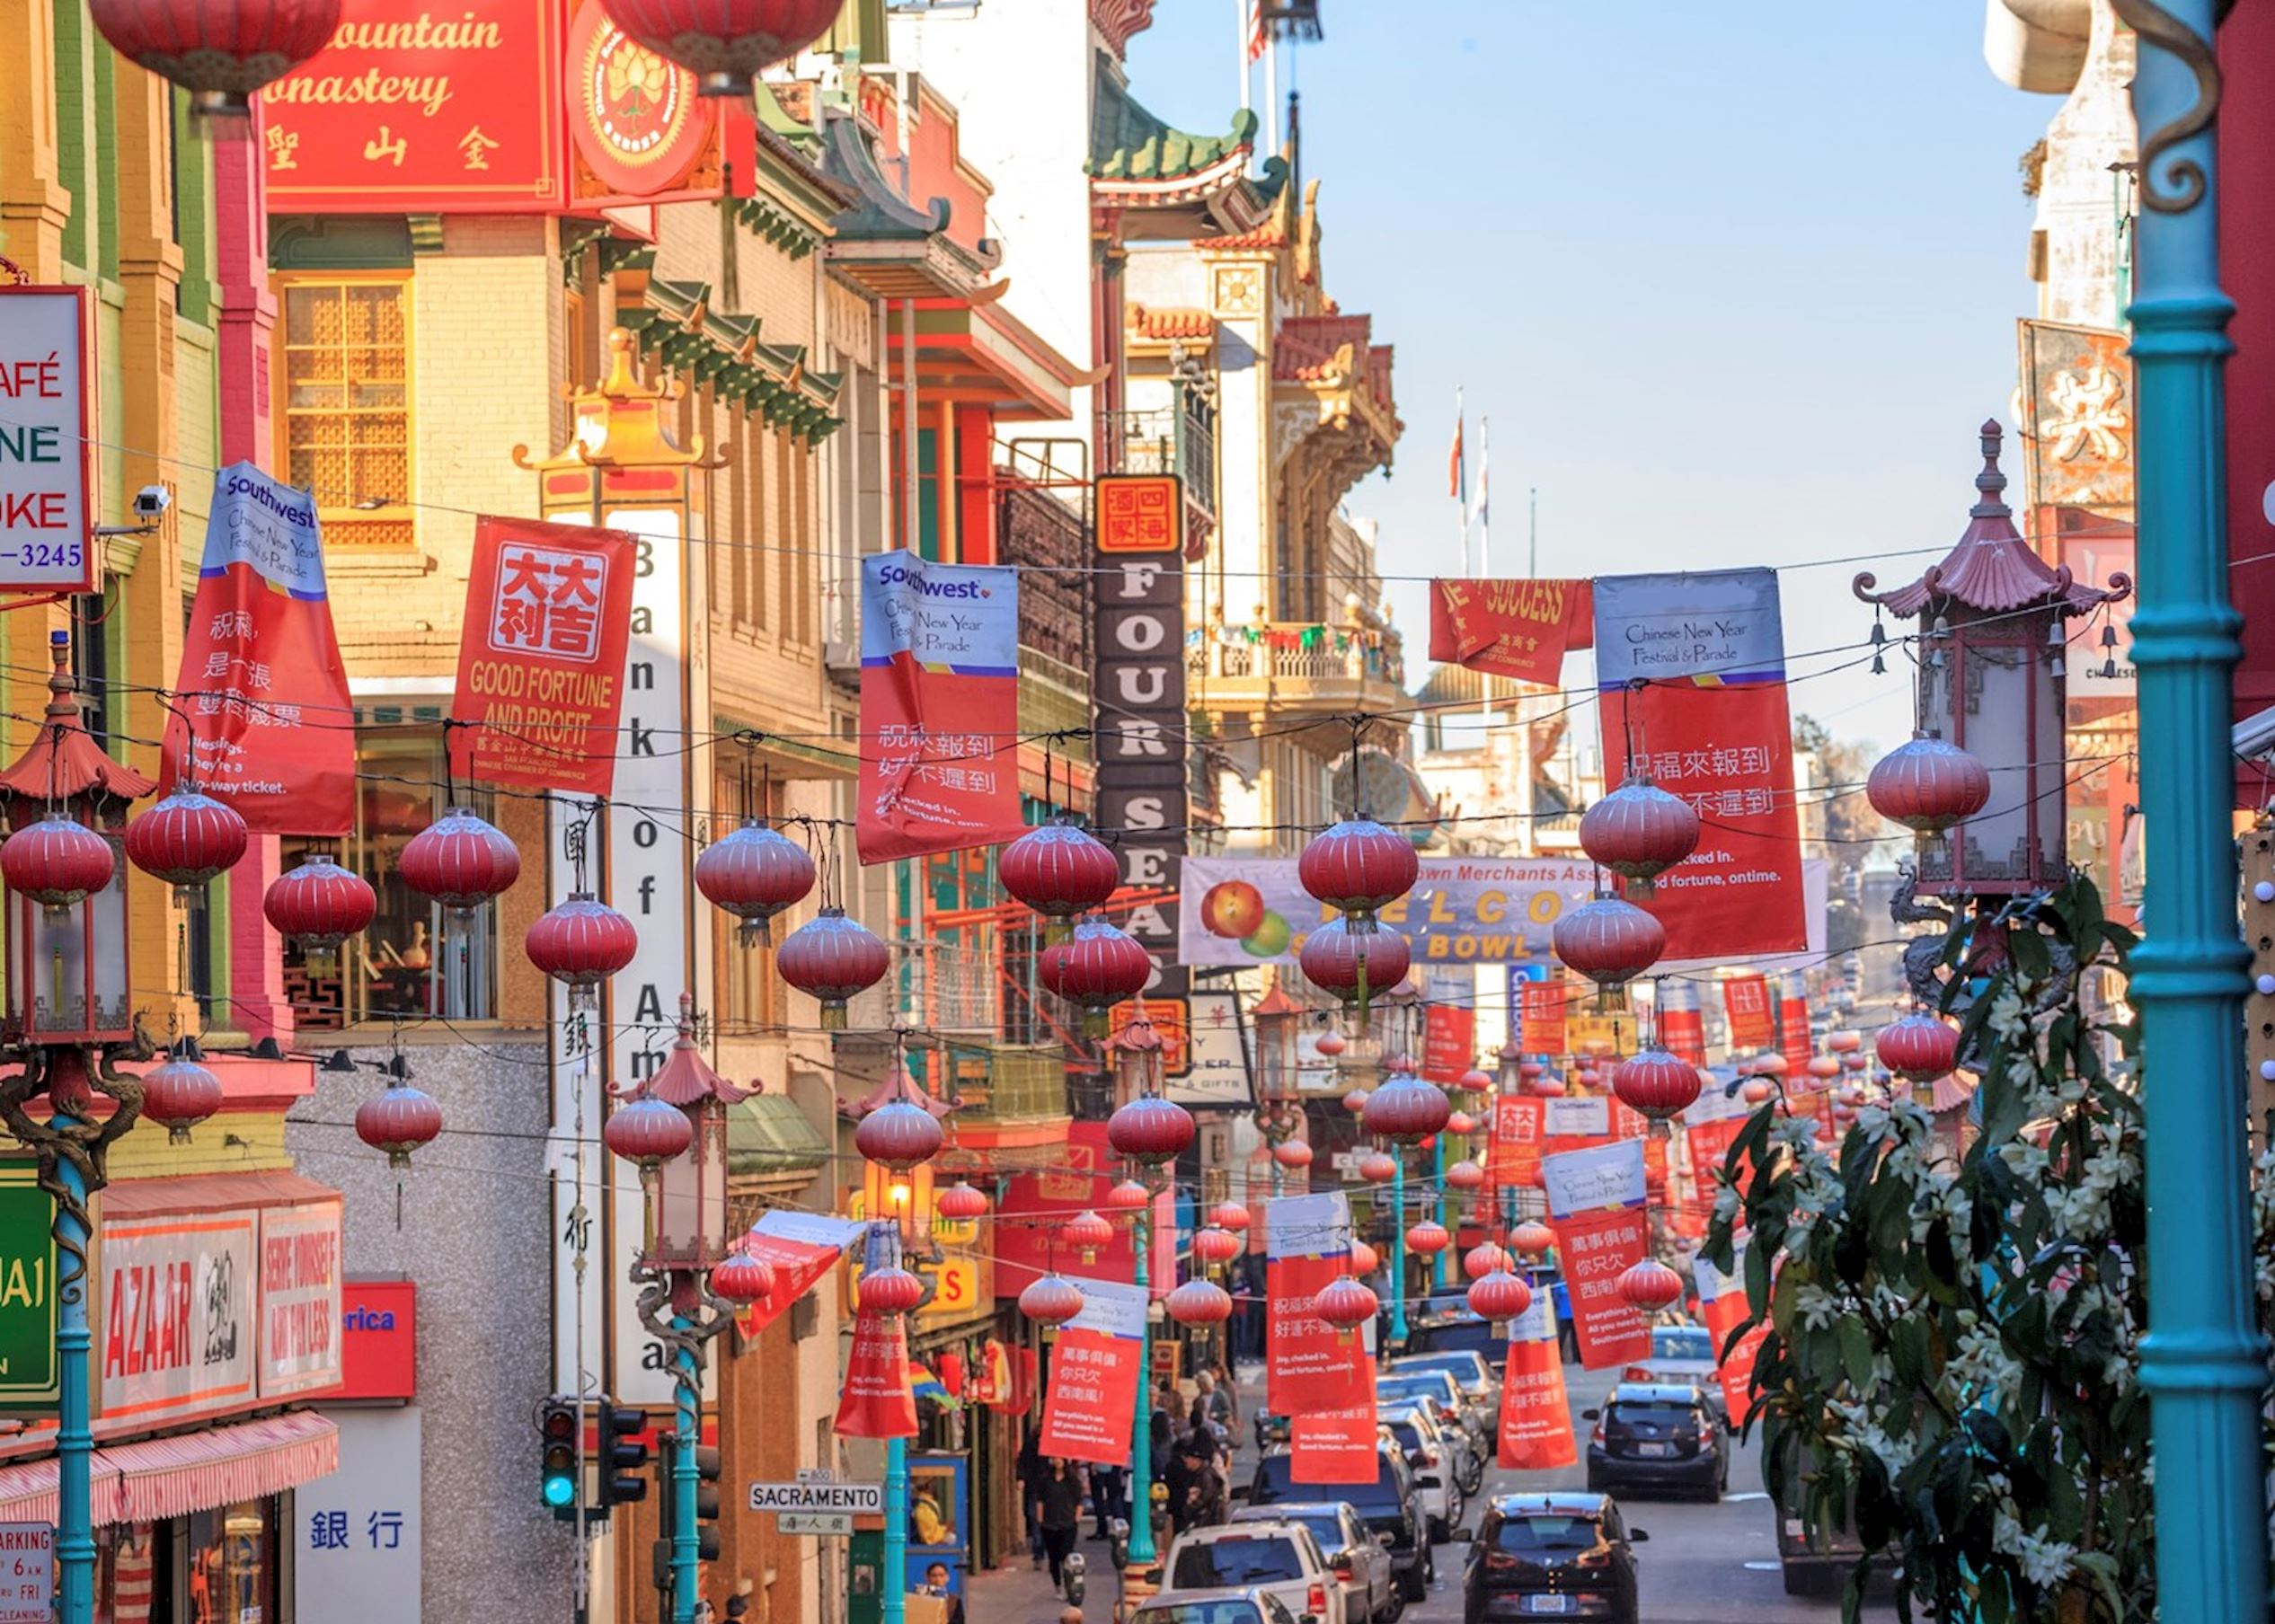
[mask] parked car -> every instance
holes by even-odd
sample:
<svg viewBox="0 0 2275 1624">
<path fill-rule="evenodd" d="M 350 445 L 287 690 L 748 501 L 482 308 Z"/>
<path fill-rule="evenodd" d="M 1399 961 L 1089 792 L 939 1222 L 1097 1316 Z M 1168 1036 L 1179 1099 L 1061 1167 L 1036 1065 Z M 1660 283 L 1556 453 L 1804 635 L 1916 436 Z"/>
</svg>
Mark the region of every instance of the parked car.
<svg viewBox="0 0 2275 1624">
<path fill-rule="evenodd" d="M 1174 1596 L 1159 1593 L 1138 1607 L 1131 1616 L 1131 1624 L 1296 1624 L 1295 1617 L 1275 1595 L 1262 1590 L 1220 1593 L 1205 1596 Z"/>
<path fill-rule="evenodd" d="M 1383 1429 L 1406 1453 L 1433 1540 L 1447 1540 L 1463 1520 L 1466 1496 L 1460 1484 L 1467 1456 L 1467 1443 L 1440 1428 L 1430 1411 L 1416 1406 L 1395 1407 L 1385 1402 L 1378 1405 L 1378 1420 Z"/>
<path fill-rule="evenodd" d="M 1500 1407 L 1500 1379 L 1496 1367 L 1483 1353 L 1473 1349 L 1447 1349 L 1395 1356 L 1389 1361 L 1389 1373 L 1400 1376 L 1411 1371 L 1443 1370 L 1452 1375 L 1473 1403 L 1488 1417 L 1497 1417 Z"/>
<path fill-rule="evenodd" d="M 1447 1372 L 1391 1372 L 1377 1378 L 1376 1391 L 1378 1407 L 1417 1405 L 1428 1407 L 1443 1431 L 1460 1446 L 1457 1480 L 1465 1495 L 1476 1492 L 1486 1456 L 1492 1449 L 1497 1417 L 1490 1417 L 1468 1400 Z"/>
<path fill-rule="evenodd" d="M 1409 1602 L 1421 1600 L 1435 1575 L 1434 1557 L 1412 1474 L 1401 1446 L 1387 1437 L 1378 1442 L 1377 1478 L 1373 1484 L 1326 1484 L 1295 1479 L 1291 1455 L 1286 1446 L 1269 1447 L 1259 1458 L 1248 1503 L 1259 1506 L 1340 1498 L 1352 1504 L 1370 1534 L 1388 1551 L 1402 1595 Z"/>
<path fill-rule="evenodd" d="M 1233 1511 L 1231 1523 L 1289 1521 L 1307 1528 L 1341 1585 L 1347 1624 L 1390 1624 L 1403 1612 L 1404 1602 L 1400 1593 L 1388 1553 L 1347 1500 L 1282 1503 L 1263 1506 L 1245 1505 Z"/>
<path fill-rule="evenodd" d="M 1268 1593 L 1280 1602 L 1301 1624 L 1347 1624 L 1340 1581 L 1306 1526 L 1286 1519 L 1224 1523 L 1191 1529 L 1177 1537 L 1164 1559 L 1163 1593 L 1210 1593 L 1229 1589 Z"/>
<path fill-rule="evenodd" d="M 1487 1503 L 1464 1575 L 1465 1624 L 1487 1624 L 1493 1620 L 1560 1616 L 1608 1620 L 1610 1624 L 1636 1624 L 1639 1613 L 1634 1545 L 1649 1539 L 1645 1531 L 1627 1528 L 1616 1502 L 1603 1494 L 1557 1493 L 1500 1495 Z"/>
<path fill-rule="evenodd" d="M 1725 1421 L 1696 1385 L 1622 1383 L 1601 1408 L 1584 1409 L 1583 1417 L 1596 1423 L 1587 1451 L 1587 1480 L 1590 1490 L 1618 1493 L 1636 1490 L 1688 1492 L 1716 1501 L 1727 1488 L 1730 1454 Z"/>
<path fill-rule="evenodd" d="M 1772 1504 L 1782 1578 L 1786 1594 L 1797 1596 L 1830 1597 L 1841 1595 L 1864 1549 L 1857 1531 L 1853 1499 L 1840 1513 L 1837 1523 L 1821 1523 L 1812 1533 L 1799 1504 Z M 1900 1548 L 1890 1547 L 1875 1560 L 1865 1591 L 1867 1600 L 1884 1600 L 1894 1594 L 1896 1572 L 1900 1564 Z M 1817 1470 L 1811 1454 L 1805 1446 L 1786 1486 L 1786 1498 L 1794 1499 L 1802 1483 L 1815 1477 Z"/>
<path fill-rule="evenodd" d="M 1403 1351 L 1407 1354 L 1430 1354 L 1456 1351 L 1475 1353 L 1486 1361 L 1490 1368 L 1498 1372 L 1506 1360 L 1506 1338 L 1495 1336 L 1492 1323 L 1464 1308 L 1429 1311 L 1412 1318 Z"/>
<path fill-rule="evenodd" d="M 1625 1382 L 1668 1385 L 1696 1385 L 1717 1412 L 1726 1415 L 1726 1405 L 1718 1376 L 1718 1362 L 1712 1335 L 1702 1327 L 1687 1322 L 1655 1325 L 1651 1330 L 1651 1352 L 1647 1359 L 1626 1365 L 1621 1379 Z"/>
</svg>

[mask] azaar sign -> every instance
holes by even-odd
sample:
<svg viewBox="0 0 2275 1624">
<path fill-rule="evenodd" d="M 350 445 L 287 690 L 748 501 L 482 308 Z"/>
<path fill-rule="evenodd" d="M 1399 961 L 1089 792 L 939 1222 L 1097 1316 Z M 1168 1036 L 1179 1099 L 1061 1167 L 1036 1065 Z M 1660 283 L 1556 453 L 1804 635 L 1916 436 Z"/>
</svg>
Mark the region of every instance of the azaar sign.
<svg viewBox="0 0 2275 1624">
<path fill-rule="evenodd" d="M 1187 802 L 1182 482 L 1173 475 L 1102 476 L 1097 482 L 1093 617 L 1097 661 L 1093 687 L 1096 719 L 1096 824 L 1117 833 L 1122 886 L 1140 896 L 1121 922 L 1155 965 L 1149 998 L 1183 1000 L 1188 991 L 1186 973 L 1177 962 L 1180 858 L 1186 840 Z"/>
</svg>

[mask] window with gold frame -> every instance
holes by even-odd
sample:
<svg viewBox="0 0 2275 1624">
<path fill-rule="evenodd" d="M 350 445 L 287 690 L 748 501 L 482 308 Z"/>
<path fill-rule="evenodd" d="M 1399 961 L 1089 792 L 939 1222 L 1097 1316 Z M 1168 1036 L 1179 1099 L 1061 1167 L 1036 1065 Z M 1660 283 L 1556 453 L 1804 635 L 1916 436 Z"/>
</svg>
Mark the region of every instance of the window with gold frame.
<svg viewBox="0 0 2275 1624">
<path fill-rule="evenodd" d="M 410 282 L 401 276 L 282 279 L 280 334 L 276 352 L 278 461 L 288 482 L 312 491 L 328 543 L 357 547 L 410 547 L 415 541 L 411 496 L 412 433 Z"/>
</svg>

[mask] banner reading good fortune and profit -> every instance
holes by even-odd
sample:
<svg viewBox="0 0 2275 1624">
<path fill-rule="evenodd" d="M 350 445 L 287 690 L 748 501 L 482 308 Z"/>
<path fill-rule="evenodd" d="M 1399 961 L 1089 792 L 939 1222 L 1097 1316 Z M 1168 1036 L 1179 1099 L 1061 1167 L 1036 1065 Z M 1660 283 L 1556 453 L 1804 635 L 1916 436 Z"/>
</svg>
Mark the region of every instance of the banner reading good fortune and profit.
<svg viewBox="0 0 2275 1624">
<path fill-rule="evenodd" d="M 903 550 L 863 559 L 861 621 L 862 667 L 856 842 L 863 864 L 1005 842 L 1023 832 L 1017 771 L 1017 575 L 1011 568 L 934 564 Z"/>
<path fill-rule="evenodd" d="M 1406 934 L 1416 965 L 1499 962 L 1545 955 L 1555 919 L 1591 896 L 1595 872 L 1589 863 L 1555 859 L 1424 858 L 1411 894 L 1380 911 L 1382 921 Z M 1303 890 L 1295 859 L 1187 857 L 1183 860 L 1179 957 L 1187 966 L 1245 966 L 1266 962 L 1294 963 L 1308 933 L 1333 914 Z"/>
<path fill-rule="evenodd" d="M 1335 1193 L 1270 1199 L 1265 1204 L 1267 1239 L 1267 1408 L 1273 1414 L 1291 1417 L 1350 1408 L 1372 1402 L 1368 1349 L 1371 1343 L 1372 1325 L 1362 1335 L 1331 1328 L 1312 1311 L 1314 1300 L 1327 1285 L 1349 1273 L 1350 1222 L 1347 1196 Z"/>
<path fill-rule="evenodd" d="M 745 1251 L 771 1267 L 774 1284 L 768 1293 L 751 1304 L 739 1318 L 738 1330 L 747 1338 L 756 1337 L 836 1264 L 844 1252 L 862 1237 L 867 1226 L 860 1221 L 776 1209 L 764 1214 L 745 1237 Z"/>
<path fill-rule="evenodd" d="M 1135 1404 L 1139 1379 L 1146 1306 L 1146 1290 L 1134 1285 L 1087 1278 L 1072 1279 L 1083 1294 L 1084 1308 L 1058 1331 L 1047 1385 L 1040 1447 L 1043 1454 L 1103 1465 L 1126 1464 L 1130 1457 Z"/>
<path fill-rule="evenodd" d="M 1498 1434 L 1498 1465 L 1504 1470 L 1551 1470 L 1576 1464 L 1577 1453 L 1559 1346 L 1553 1293 L 1545 1287 L 1535 1292 L 1527 1312 L 1510 1320 Z"/>
<path fill-rule="evenodd" d="M 1642 1142 L 1622 1140 L 1543 1157 L 1543 1177 L 1550 1221 L 1565 1276 L 1583 1366 L 1595 1371 L 1649 1357 L 1651 1340 L 1648 1320 L 1617 1292 L 1618 1277 L 1644 1258 L 1648 1242 L 1647 1182 Z"/>
</svg>

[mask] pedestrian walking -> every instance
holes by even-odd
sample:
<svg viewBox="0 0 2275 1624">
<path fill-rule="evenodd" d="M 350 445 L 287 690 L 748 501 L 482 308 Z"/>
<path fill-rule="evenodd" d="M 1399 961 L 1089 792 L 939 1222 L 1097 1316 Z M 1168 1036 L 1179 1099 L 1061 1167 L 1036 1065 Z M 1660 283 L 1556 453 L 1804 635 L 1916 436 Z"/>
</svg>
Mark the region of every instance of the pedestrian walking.
<svg viewBox="0 0 2275 1624">
<path fill-rule="evenodd" d="M 1086 1479 L 1080 1467 L 1062 1457 L 1049 1457 L 1035 1499 L 1036 1519 L 1039 1525 L 1051 1584 L 1056 1587 L 1062 1583 L 1065 1558 L 1073 1551 L 1078 1535 L 1084 1502 L 1089 1492 Z"/>
<path fill-rule="evenodd" d="M 1027 1427 L 1018 1456 L 1016 1467 L 1027 1539 L 1033 1569 L 1039 1571 L 1044 1567 L 1044 1549 L 1037 1508 L 1045 1469 L 1039 1447 L 1039 1430 L 1031 1425 Z"/>
</svg>

